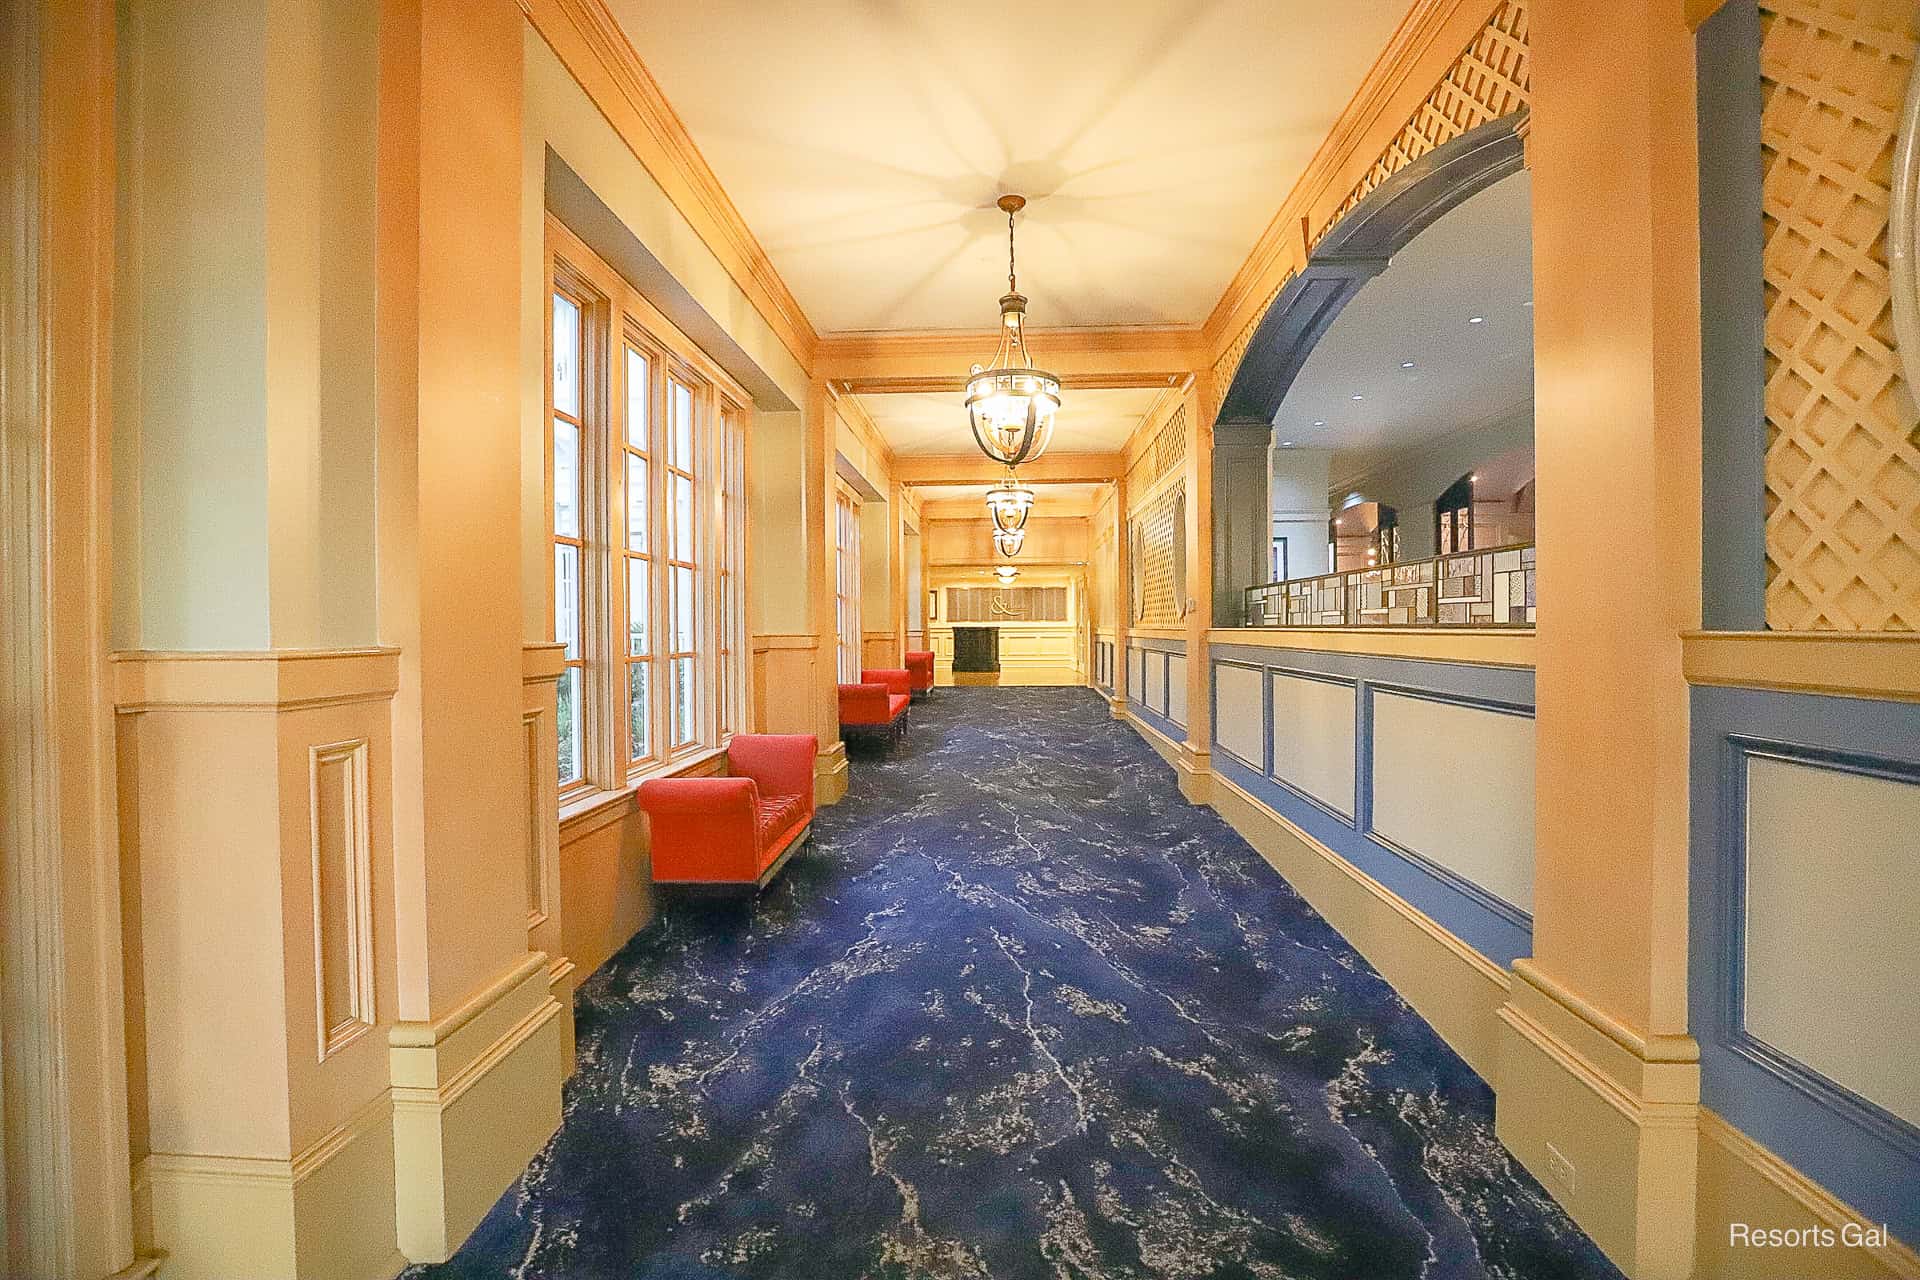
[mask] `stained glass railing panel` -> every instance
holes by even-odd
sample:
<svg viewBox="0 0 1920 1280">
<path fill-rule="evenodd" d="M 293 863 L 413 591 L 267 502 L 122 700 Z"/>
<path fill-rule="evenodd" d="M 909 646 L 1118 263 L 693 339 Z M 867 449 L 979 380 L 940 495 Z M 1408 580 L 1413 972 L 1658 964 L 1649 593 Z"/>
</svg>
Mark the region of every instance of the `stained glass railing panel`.
<svg viewBox="0 0 1920 1280">
<path fill-rule="evenodd" d="M 1267 584 L 1246 590 L 1245 625 L 1252 627 L 1531 627 L 1536 621 L 1536 546 L 1520 544 Z"/>
</svg>

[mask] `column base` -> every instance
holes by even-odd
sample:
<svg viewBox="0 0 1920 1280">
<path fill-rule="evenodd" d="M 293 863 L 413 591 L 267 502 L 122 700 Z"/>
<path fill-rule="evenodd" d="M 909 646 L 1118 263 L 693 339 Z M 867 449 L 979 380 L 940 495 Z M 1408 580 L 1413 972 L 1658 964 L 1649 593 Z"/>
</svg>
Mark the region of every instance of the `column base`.
<svg viewBox="0 0 1920 1280">
<path fill-rule="evenodd" d="M 837 741 L 821 748 L 816 758 L 815 775 L 815 805 L 824 806 L 835 804 L 846 795 L 849 785 L 849 769 L 844 742 Z"/>
<path fill-rule="evenodd" d="M 1699 1106 L 1698 1048 L 1690 1036 L 1640 1037 L 1558 984 L 1525 958 L 1515 961 L 1509 1000 L 1502 1009 L 1496 1104 L 1496 1133 L 1622 1271 L 1635 1280 L 1687 1280 L 1694 1272 Z"/>
<path fill-rule="evenodd" d="M 564 1009 L 550 994 L 552 974 L 546 954 L 532 951 L 504 976 L 444 1018 L 432 1023 L 396 1023 L 389 1034 L 393 1105 L 393 1158 L 399 1249 L 411 1263 L 446 1261 L 559 1126 L 567 1056 Z"/>
<path fill-rule="evenodd" d="M 284 1280 L 321 1275 L 348 1280 L 387 1280 L 407 1263 L 394 1244 L 394 1114 L 385 1093 L 351 1119 L 290 1159 L 156 1153 L 141 1161 L 135 1173 L 134 1197 L 165 1255 L 165 1275 L 183 1280 L 229 1280 L 237 1276 Z"/>
<path fill-rule="evenodd" d="M 1206 805 L 1211 803 L 1213 778 L 1210 751 L 1196 750 L 1191 742 L 1180 743 L 1173 763 L 1179 787 L 1184 798 L 1191 804 Z"/>
</svg>

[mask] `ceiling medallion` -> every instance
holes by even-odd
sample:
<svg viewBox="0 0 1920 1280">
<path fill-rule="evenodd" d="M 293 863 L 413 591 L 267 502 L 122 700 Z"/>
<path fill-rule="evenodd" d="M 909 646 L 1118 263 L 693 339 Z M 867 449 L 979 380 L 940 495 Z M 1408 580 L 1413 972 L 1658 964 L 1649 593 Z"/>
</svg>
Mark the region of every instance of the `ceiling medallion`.
<svg viewBox="0 0 1920 1280">
<path fill-rule="evenodd" d="M 1010 559 L 1018 555 L 1024 543 L 1025 530 L 1008 530 L 996 529 L 993 534 L 994 545 L 1000 554 Z"/>
<path fill-rule="evenodd" d="M 1061 403 L 1061 384 L 1055 376 L 1034 367 L 1023 329 L 1027 299 L 1017 291 L 1014 253 L 1014 216 L 1026 203 L 1025 197 L 1009 193 L 999 198 L 997 206 L 1007 213 L 1009 229 L 1009 263 L 1008 290 L 999 301 L 1002 321 L 1000 341 L 988 365 L 973 364 L 966 386 L 966 405 L 975 441 L 986 455 L 1010 467 L 1039 457 L 1050 443 L 1055 417 Z"/>
<path fill-rule="evenodd" d="M 987 491 L 986 503 L 994 522 L 996 532 L 1015 532 L 1023 529 L 1035 501 L 1035 494 L 1032 489 L 1020 484 L 1011 468 L 1006 479 Z"/>
</svg>

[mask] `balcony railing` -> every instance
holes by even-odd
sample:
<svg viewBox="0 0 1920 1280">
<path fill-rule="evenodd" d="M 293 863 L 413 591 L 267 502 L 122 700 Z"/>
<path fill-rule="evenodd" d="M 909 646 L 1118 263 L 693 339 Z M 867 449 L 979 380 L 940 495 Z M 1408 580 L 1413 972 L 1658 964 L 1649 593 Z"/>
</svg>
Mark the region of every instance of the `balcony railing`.
<svg viewBox="0 0 1920 1280">
<path fill-rule="evenodd" d="M 1535 623 L 1535 545 L 1526 543 L 1267 584 L 1246 590 L 1245 625 L 1252 627 L 1527 627 Z"/>
</svg>

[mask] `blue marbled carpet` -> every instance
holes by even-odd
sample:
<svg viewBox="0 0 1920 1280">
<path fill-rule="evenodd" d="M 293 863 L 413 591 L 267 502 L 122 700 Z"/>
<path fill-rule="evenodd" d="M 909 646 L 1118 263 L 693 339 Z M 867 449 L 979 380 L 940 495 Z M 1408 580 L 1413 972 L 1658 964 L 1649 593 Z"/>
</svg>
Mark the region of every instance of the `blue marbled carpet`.
<svg viewBox="0 0 1920 1280">
<path fill-rule="evenodd" d="M 812 845 L 751 905 L 676 901 L 578 991 L 579 1070 L 567 1093 L 565 1125 L 452 1261 L 409 1277 L 693 1280 L 704 1277 L 1319 1280 L 1617 1278 L 1615 1271 L 1493 1137 L 1491 1092 L 1316 913 L 1212 812 L 1185 804 L 1164 764 L 1087 689 L 941 689 L 896 748 L 856 752 L 848 799 L 819 813 Z"/>
</svg>

